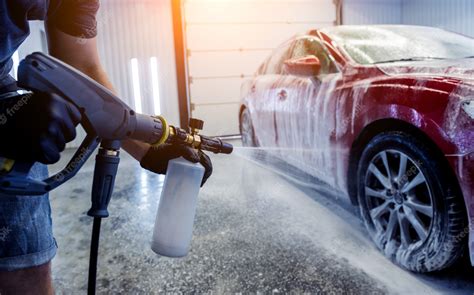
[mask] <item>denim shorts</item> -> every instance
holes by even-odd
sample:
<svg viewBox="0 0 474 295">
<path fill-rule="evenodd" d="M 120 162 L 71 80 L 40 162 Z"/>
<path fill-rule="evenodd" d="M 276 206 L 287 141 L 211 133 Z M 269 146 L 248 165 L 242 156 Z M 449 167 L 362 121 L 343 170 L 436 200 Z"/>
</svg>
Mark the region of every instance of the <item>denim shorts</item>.
<svg viewBox="0 0 474 295">
<path fill-rule="evenodd" d="M 42 265 L 52 260 L 56 253 L 57 247 L 52 230 L 52 226 L 51 209 L 48 195 L 38 196 L 11 196 L 0 194 L 0 271 L 12 271 Z M 30 172 L 30 177 L 40 179 L 45 179 L 48 175 L 48 171 L 46 166 L 41 164 L 35 164 Z"/>
</svg>

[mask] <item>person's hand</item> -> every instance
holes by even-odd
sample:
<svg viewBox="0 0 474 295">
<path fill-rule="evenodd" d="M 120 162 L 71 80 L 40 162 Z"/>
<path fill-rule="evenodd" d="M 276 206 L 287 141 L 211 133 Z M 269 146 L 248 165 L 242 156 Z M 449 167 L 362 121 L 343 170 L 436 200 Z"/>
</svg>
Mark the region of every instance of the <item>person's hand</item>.
<svg viewBox="0 0 474 295">
<path fill-rule="evenodd" d="M 194 163 L 200 163 L 205 169 L 203 180 L 201 186 L 203 186 L 212 173 L 212 163 L 209 157 L 201 151 L 196 150 L 188 146 L 175 144 L 164 144 L 157 147 L 151 147 L 143 158 L 140 163 L 142 167 L 152 172 L 159 174 L 166 174 L 168 163 L 170 160 L 182 157 L 187 160 Z"/>
<path fill-rule="evenodd" d="M 67 143 L 73 140 L 76 136 L 76 126 L 81 122 L 81 113 L 76 107 L 61 97 L 55 94 L 39 93 L 31 93 L 0 101 L 0 132 L 2 144 L 0 146 L 0 156 L 11 159 L 34 162 L 40 162 L 44 164 L 52 164 L 56 162 L 60 159 L 60 153 L 64 150 Z"/>
</svg>

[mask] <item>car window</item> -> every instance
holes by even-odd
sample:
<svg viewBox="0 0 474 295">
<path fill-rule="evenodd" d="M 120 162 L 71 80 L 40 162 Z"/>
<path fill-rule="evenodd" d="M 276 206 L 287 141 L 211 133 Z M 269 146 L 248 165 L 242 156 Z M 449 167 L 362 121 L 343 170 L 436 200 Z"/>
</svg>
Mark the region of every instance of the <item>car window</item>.
<svg viewBox="0 0 474 295">
<path fill-rule="evenodd" d="M 416 61 L 440 59 L 460 59 L 472 56 L 474 51 L 474 40 L 473 38 L 450 32 L 437 28 L 413 26 L 340 26 L 322 29 L 322 31 L 330 37 L 349 55 L 358 63 L 363 64 L 367 64 L 388 63 L 400 61 Z"/>
<path fill-rule="evenodd" d="M 317 38 L 313 37 L 304 37 L 297 40 L 293 49 L 292 58 L 301 58 L 305 57 L 309 55 L 313 55 L 317 57 L 320 61 L 321 65 L 321 70 L 320 75 L 325 75 L 338 72 L 338 71 L 336 66 L 324 49 L 323 45 L 320 42 Z"/>
<path fill-rule="evenodd" d="M 283 63 L 291 57 L 291 50 L 293 43 L 293 41 L 289 41 L 275 50 L 267 62 L 265 72 L 265 74 L 269 75 L 276 74 L 282 74 L 283 72 Z"/>
</svg>

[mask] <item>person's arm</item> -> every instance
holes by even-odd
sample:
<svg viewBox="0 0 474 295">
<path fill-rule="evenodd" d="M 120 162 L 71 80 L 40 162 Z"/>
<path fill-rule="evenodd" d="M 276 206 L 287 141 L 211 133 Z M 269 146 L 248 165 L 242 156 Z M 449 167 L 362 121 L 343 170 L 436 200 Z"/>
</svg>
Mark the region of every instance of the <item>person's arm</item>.
<svg viewBox="0 0 474 295">
<path fill-rule="evenodd" d="M 116 93 L 114 88 L 103 68 L 100 62 L 97 46 L 97 42 L 95 37 L 90 39 L 71 36 L 51 26 L 46 25 L 48 40 L 49 53 L 53 56 L 72 66 L 111 90 L 112 92 Z M 148 144 L 132 141 L 124 141 L 121 146 L 132 156 L 139 161 L 144 157 L 150 147 Z"/>
<path fill-rule="evenodd" d="M 96 38 L 92 36 L 88 38 L 75 37 L 65 33 L 47 22 L 46 26 L 47 30 L 49 51 L 51 55 L 71 65 L 114 92 L 114 89 L 100 63 Z M 129 140 L 122 142 L 122 147 L 146 169 L 155 173 L 165 174 L 169 160 L 182 156 L 188 160 L 195 163 L 200 162 L 206 169 L 202 183 L 203 185 L 212 173 L 212 165 L 211 161 L 207 155 L 200 151 L 199 152 L 190 147 L 180 147 L 167 144 L 154 149 L 148 144 Z"/>
</svg>

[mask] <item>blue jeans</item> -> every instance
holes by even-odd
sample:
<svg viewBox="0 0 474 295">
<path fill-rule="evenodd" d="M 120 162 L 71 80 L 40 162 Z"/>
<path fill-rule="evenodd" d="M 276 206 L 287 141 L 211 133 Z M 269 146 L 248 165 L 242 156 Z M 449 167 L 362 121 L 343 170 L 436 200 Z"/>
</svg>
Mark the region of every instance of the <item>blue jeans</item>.
<svg viewBox="0 0 474 295">
<path fill-rule="evenodd" d="M 42 265 L 52 260 L 56 253 L 57 246 L 53 236 L 52 227 L 51 210 L 48 195 L 38 196 L 11 196 L 0 194 L 0 271 L 12 271 Z M 29 173 L 32 178 L 45 179 L 48 175 L 48 171 L 46 166 L 41 164 L 35 164 Z"/>
</svg>

